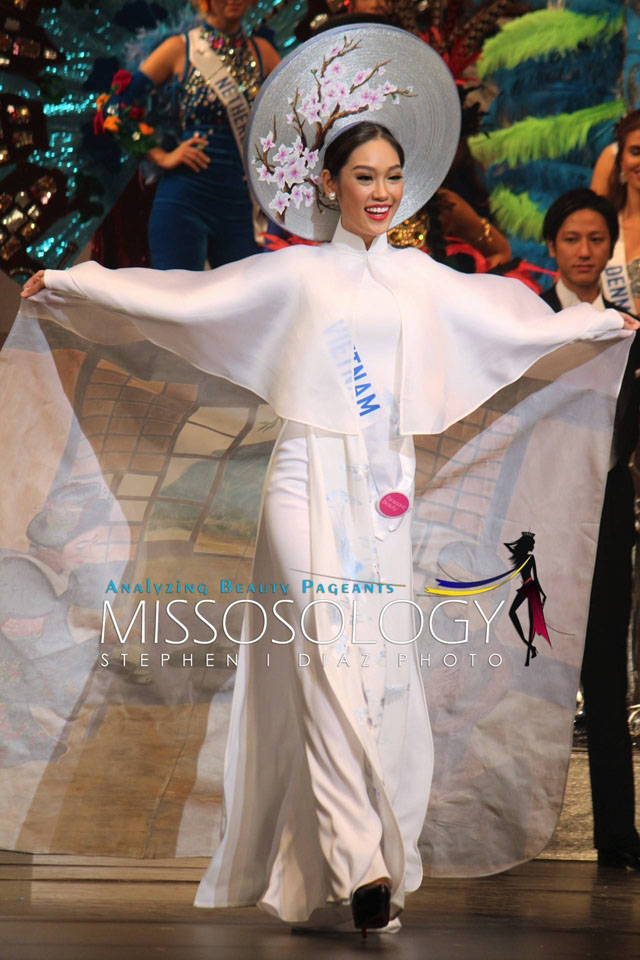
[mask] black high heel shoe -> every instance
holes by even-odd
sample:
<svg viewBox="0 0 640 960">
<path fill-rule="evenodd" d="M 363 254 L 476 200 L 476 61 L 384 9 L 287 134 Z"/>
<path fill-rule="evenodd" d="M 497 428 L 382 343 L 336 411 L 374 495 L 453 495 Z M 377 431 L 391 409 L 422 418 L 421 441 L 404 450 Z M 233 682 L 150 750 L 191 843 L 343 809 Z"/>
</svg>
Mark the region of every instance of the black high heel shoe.
<svg viewBox="0 0 640 960">
<path fill-rule="evenodd" d="M 385 877 L 357 888 L 352 896 L 351 907 L 355 927 L 361 930 L 363 939 L 367 936 L 367 929 L 379 929 L 388 925 L 390 917 L 390 881 Z"/>
</svg>

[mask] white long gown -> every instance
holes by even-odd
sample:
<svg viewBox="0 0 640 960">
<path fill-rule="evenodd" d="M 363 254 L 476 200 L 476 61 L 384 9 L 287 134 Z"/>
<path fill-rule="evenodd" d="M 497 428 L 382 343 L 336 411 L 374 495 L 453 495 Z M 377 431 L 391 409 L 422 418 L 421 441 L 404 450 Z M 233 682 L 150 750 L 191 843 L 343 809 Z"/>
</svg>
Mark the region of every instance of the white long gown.
<svg viewBox="0 0 640 960">
<path fill-rule="evenodd" d="M 413 609 L 406 601 L 387 608 L 382 625 L 395 646 L 385 643 L 378 630 L 379 611 L 391 601 L 412 600 L 410 513 L 390 521 L 375 509 L 380 496 L 395 489 L 412 498 L 415 467 L 412 438 L 397 435 L 401 318 L 394 297 L 368 273 L 363 276 L 353 312 L 355 386 L 359 387 L 361 437 L 348 438 L 315 431 L 290 421 L 285 426 L 274 451 L 267 481 L 252 582 L 287 582 L 293 606 L 286 618 L 298 625 L 312 598 L 322 602 L 323 595 L 303 592 L 303 580 L 363 589 L 365 581 L 381 585 L 381 594 L 324 594 L 324 600 L 342 604 L 345 636 L 325 647 L 305 639 L 299 630 L 293 643 L 270 652 L 268 667 L 263 649 L 242 648 L 243 662 L 236 681 L 228 756 L 235 762 L 225 775 L 226 830 L 220 847 L 199 888 L 195 904 L 208 907 L 236 903 L 231 877 L 253 875 L 254 888 L 246 899 L 291 922 L 338 923 L 348 918 L 351 893 L 361 884 L 388 875 L 392 881 L 392 901 L 396 911 L 403 907 L 405 891 L 418 888 L 423 872 L 417 844 L 426 813 L 433 762 L 433 745 L 418 662 Z M 329 608 L 306 633 L 326 643 L 341 627 Z M 275 796 L 273 807 L 257 805 L 247 781 Z M 357 537 L 348 518 L 357 505 L 362 526 Z M 247 636 L 256 636 L 261 627 L 252 616 L 247 624 Z M 356 646 L 351 644 L 354 598 L 357 602 Z M 267 858 L 260 854 L 266 838 L 272 843 Z M 374 250 L 385 243 L 385 237 L 374 240 Z M 318 552 L 319 531 L 324 541 Z"/>
<path fill-rule="evenodd" d="M 46 271 L 47 292 L 25 303 L 28 315 L 56 320 L 90 339 L 117 343 L 145 337 L 178 353 L 197 366 L 257 392 L 286 422 L 269 467 L 252 581 L 288 584 L 293 606 L 281 611 L 297 632 L 293 643 L 271 644 L 271 639 L 289 640 L 288 629 L 271 617 L 261 641 L 243 646 L 236 681 L 225 764 L 225 818 L 223 840 L 199 888 L 196 903 L 203 906 L 259 905 L 290 922 L 337 923 L 348 917 L 350 896 L 357 885 L 379 876 L 391 877 L 393 914 L 402 909 L 405 893 L 418 887 L 423 873 L 417 842 L 425 817 L 433 766 L 433 747 L 418 662 L 412 608 L 405 602 L 388 608 L 383 625 L 389 639 L 381 643 L 377 621 L 385 603 L 412 598 L 410 514 L 399 522 L 383 520 L 374 505 L 388 489 L 413 494 L 413 433 L 436 434 L 474 409 L 556 347 L 580 339 L 619 336 L 620 315 L 579 305 L 557 316 L 517 281 L 457 275 L 414 250 L 391 251 L 382 236 L 366 251 L 362 241 L 338 227 L 332 244 L 255 257 L 199 276 L 182 272 L 108 271 L 89 263 L 65 272 Z M 332 594 L 344 614 L 345 630 L 340 639 L 323 646 L 300 635 L 301 610 L 312 601 L 330 598 L 317 587 L 332 582 L 393 584 L 393 594 Z M 338 609 L 321 602 L 307 611 L 306 632 L 321 643 L 336 636 L 340 619 Z M 354 346 L 381 409 L 369 416 L 354 395 Z M 256 609 L 251 607 L 244 638 L 256 638 L 264 627 Z M 314 580 L 314 592 L 302 592 L 304 579 Z M 352 620 L 353 599 L 359 599 L 357 617 Z"/>
</svg>

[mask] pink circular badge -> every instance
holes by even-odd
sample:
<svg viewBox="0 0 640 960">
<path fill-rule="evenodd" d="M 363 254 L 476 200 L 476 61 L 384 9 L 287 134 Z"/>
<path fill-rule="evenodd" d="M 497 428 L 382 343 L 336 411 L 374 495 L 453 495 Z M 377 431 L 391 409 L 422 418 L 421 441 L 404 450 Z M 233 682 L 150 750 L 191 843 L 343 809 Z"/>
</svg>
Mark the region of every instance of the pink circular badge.
<svg viewBox="0 0 640 960">
<path fill-rule="evenodd" d="M 397 517 L 406 513 L 410 506 L 409 499 L 402 493 L 395 491 L 383 496 L 379 501 L 377 506 L 379 511 L 383 516 L 390 517 Z"/>
</svg>

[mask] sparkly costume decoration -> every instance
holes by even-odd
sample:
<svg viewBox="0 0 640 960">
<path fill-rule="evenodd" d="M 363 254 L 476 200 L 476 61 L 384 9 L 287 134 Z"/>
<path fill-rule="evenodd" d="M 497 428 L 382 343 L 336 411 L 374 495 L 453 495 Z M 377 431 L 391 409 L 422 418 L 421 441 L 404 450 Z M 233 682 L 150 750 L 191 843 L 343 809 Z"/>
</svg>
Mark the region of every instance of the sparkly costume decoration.
<svg viewBox="0 0 640 960">
<path fill-rule="evenodd" d="M 108 154 L 105 162 L 95 162 L 91 117 L 93 104 L 92 75 L 104 67 L 104 57 L 112 44 L 124 41 L 128 31 L 110 22 L 107 14 L 89 8 L 78 0 L 62 0 L 56 3 L 38 3 L 25 0 L 11 0 L 3 4 L 2 28 L 0 32 L 0 57 L 5 95 L 14 105 L 13 119 L 3 111 L 1 126 L 3 171 L 7 174 L 0 183 L 3 205 L 1 226 L 6 235 L 0 249 L 0 267 L 19 281 L 45 264 L 61 264 L 73 258 L 89 236 L 97 219 L 110 207 L 126 175 L 120 163 Z M 21 208 L 19 194 L 31 196 L 31 203 Z M 29 224 L 15 212 L 16 208 L 29 212 Z M 103 11 L 110 6 L 115 14 L 122 4 L 101 4 Z M 78 37 L 84 38 L 84 47 L 78 45 Z"/>
<path fill-rule="evenodd" d="M 241 92 L 252 102 L 257 95 L 261 78 L 258 64 L 253 50 L 248 43 L 245 34 L 230 36 L 215 28 L 202 27 L 201 35 L 225 64 Z"/>
</svg>

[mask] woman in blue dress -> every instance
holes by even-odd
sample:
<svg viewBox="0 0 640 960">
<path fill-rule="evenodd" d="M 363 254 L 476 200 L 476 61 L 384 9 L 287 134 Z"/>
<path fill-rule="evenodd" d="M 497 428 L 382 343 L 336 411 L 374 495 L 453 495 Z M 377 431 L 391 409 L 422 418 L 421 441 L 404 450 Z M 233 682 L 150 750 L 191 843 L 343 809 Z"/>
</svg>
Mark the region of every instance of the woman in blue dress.
<svg viewBox="0 0 640 960">
<path fill-rule="evenodd" d="M 151 87 L 173 83 L 179 108 L 181 143 L 170 151 L 154 146 L 147 156 L 162 170 L 155 197 L 149 225 L 149 240 L 152 263 L 155 268 L 202 270 L 207 261 L 212 268 L 259 252 L 254 238 L 253 209 L 235 136 L 225 108 L 192 61 L 194 39 L 211 47 L 248 103 L 253 101 L 264 79 L 279 61 L 279 56 L 269 42 L 262 38 L 248 38 L 242 29 L 241 20 L 251 0 L 199 0 L 204 22 L 197 31 L 169 37 L 153 51 L 136 72 L 124 98 L 128 103 L 145 99 Z"/>
</svg>

